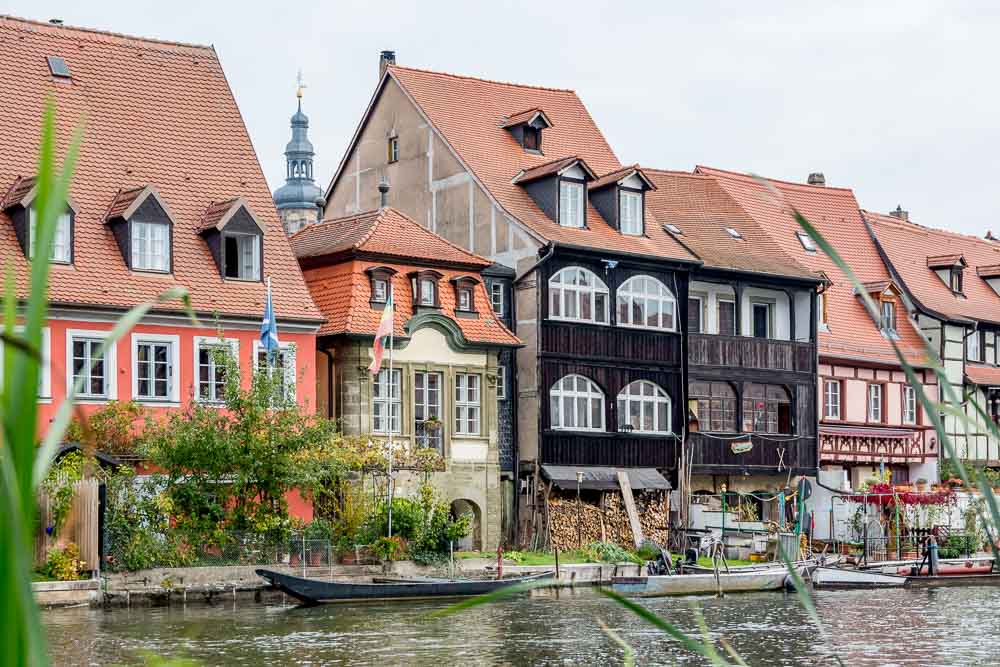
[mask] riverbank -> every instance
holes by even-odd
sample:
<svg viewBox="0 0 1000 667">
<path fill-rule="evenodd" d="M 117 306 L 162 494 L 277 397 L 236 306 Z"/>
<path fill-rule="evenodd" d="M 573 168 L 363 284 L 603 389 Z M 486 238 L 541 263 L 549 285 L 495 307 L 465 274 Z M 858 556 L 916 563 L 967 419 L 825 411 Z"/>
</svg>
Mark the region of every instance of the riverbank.
<svg viewBox="0 0 1000 667">
<path fill-rule="evenodd" d="M 79 604 L 130 607 L 181 605 L 193 603 L 213 604 L 223 601 L 281 602 L 283 594 L 273 591 L 255 572 L 259 565 L 247 566 L 214 566 L 179 568 L 157 568 L 125 573 L 110 573 L 100 579 L 83 582 L 35 582 L 36 598 L 41 606 L 50 607 Z M 352 582 L 370 582 L 373 576 L 441 576 L 450 572 L 439 567 L 421 565 L 411 561 L 394 561 L 380 565 L 334 565 L 319 567 L 268 565 L 269 569 L 297 576 L 322 580 Z M 642 567 L 633 563 L 606 564 L 602 563 L 571 563 L 559 565 L 558 582 L 574 585 L 608 584 L 614 576 L 638 576 Z M 455 560 L 454 576 L 488 576 L 496 573 L 496 561 L 483 558 L 464 558 Z M 504 573 L 508 575 L 523 575 L 554 570 L 555 565 L 521 565 L 504 560 Z M 73 597 L 64 591 L 59 596 L 53 592 L 60 584 L 69 589 L 86 589 L 86 595 Z"/>
</svg>

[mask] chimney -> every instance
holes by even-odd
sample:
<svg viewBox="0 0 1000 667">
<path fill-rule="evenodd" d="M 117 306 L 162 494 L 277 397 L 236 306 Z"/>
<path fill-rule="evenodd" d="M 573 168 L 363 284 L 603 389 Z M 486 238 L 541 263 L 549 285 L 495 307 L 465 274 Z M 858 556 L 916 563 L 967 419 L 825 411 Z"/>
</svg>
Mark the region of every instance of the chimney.
<svg viewBox="0 0 1000 667">
<path fill-rule="evenodd" d="M 909 212 L 901 208 L 901 205 L 898 205 L 896 210 L 890 212 L 889 215 L 903 221 L 909 221 Z"/>
<path fill-rule="evenodd" d="M 380 208 L 386 208 L 388 204 L 388 194 L 390 187 L 387 181 L 383 175 L 378 186 L 378 190 L 380 194 Z"/>
<path fill-rule="evenodd" d="M 987 240 L 997 242 L 995 241 L 1000 241 L 1000 238 L 997 237 L 993 235 L 991 230 L 988 230 L 985 235 L 985 239 Z"/>
<path fill-rule="evenodd" d="M 821 172 L 813 172 L 808 175 L 807 182 L 810 185 L 825 187 L 825 175 Z"/>
<path fill-rule="evenodd" d="M 379 79 L 381 80 L 385 73 L 387 66 L 396 64 L 396 55 L 394 50 L 384 50 L 380 52 L 379 63 Z"/>
</svg>

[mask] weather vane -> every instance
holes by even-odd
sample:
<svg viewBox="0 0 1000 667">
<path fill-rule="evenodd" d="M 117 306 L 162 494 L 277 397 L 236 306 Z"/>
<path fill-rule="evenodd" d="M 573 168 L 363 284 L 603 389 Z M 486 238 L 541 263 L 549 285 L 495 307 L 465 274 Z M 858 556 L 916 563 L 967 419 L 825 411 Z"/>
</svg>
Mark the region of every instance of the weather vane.
<svg viewBox="0 0 1000 667">
<path fill-rule="evenodd" d="M 297 98 L 301 99 L 303 95 L 303 91 L 307 86 L 304 82 L 303 76 L 301 68 L 298 71 L 296 79 L 297 85 L 296 94 Z"/>
</svg>

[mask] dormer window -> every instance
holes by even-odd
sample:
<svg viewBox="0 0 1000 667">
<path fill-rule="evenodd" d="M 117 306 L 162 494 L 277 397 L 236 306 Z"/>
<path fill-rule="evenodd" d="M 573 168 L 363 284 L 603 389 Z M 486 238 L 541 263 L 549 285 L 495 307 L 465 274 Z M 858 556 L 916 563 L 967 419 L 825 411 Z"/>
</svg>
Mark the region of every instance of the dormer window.
<svg viewBox="0 0 1000 667">
<path fill-rule="evenodd" d="M 223 202 L 210 204 L 203 215 L 198 231 L 205 239 L 216 262 L 221 275 L 224 279 L 248 281 L 261 281 L 263 273 L 263 245 L 264 229 L 243 198 L 235 198 Z"/>
<path fill-rule="evenodd" d="M 559 197 L 559 225 L 566 227 L 582 228 L 584 224 L 584 186 L 582 182 L 575 182 L 561 179 Z"/>
<path fill-rule="evenodd" d="M 133 220 L 131 224 L 132 236 L 132 268 L 136 270 L 144 270 L 166 272 L 170 271 L 170 224 Z"/>
<path fill-rule="evenodd" d="M 963 270 L 968 265 L 963 255 L 959 254 L 951 255 L 931 256 L 927 257 L 927 264 L 928 268 L 934 271 L 938 276 L 951 290 L 955 294 L 963 294 Z"/>
<path fill-rule="evenodd" d="M 127 266 L 134 271 L 169 273 L 172 268 L 172 239 L 173 219 L 165 203 L 154 186 L 149 185 L 117 191 L 105 216 L 105 222 L 112 231 Z"/>
<path fill-rule="evenodd" d="M 896 304 L 892 301 L 885 300 L 881 302 L 880 329 L 889 336 L 895 336 L 897 331 L 896 318 Z"/>
<path fill-rule="evenodd" d="M 963 270 L 959 267 L 952 267 L 950 273 L 950 286 L 953 292 L 960 294 L 963 292 Z"/>
<path fill-rule="evenodd" d="M 223 236 L 224 268 L 224 277 L 233 279 L 249 281 L 257 281 L 261 280 L 260 261 L 260 234 L 232 232 L 225 232 Z"/>
<path fill-rule="evenodd" d="M 413 303 L 418 306 L 425 307 L 440 307 L 439 284 L 442 274 L 431 270 L 425 270 L 411 274 L 411 287 L 413 291 Z"/>
<path fill-rule="evenodd" d="M 382 309 L 388 301 L 391 291 L 391 286 L 392 276 L 396 274 L 395 270 L 388 267 L 374 267 L 366 269 L 370 282 L 371 294 L 370 303 L 374 309 Z"/>
<path fill-rule="evenodd" d="M 58 216 L 50 253 L 50 261 L 58 263 L 72 263 L 72 237 L 73 217 L 71 211 L 67 211 Z M 33 259 L 36 240 L 36 213 L 33 207 L 27 209 L 30 222 L 28 250 L 29 258 Z"/>
<path fill-rule="evenodd" d="M 476 286 L 479 281 L 469 276 L 462 276 L 451 279 L 451 281 L 455 288 L 456 314 L 476 314 L 475 293 Z"/>
<path fill-rule="evenodd" d="M 526 152 L 540 154 L 542 150 L 542 131 L 547 128 L 552 127 L 552 123 L 540 108 L 532 108 L 515 113 L 504 119 L 500 126 L 509 131 L 514 138 Z"/>
<path fill-rule="evenodd" d="M 619 194 L 620 220 L 621 230 L 622 234 L 638 236 L 644 234 L 643 215 L 643 193 L 622 189 Z"/>
</svg>

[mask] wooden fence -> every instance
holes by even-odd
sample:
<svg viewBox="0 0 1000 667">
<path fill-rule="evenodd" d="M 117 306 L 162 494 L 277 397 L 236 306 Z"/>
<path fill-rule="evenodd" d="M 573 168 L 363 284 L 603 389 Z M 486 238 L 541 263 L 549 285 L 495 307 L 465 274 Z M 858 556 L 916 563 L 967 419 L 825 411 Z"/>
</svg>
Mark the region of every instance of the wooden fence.
<svg viewBox="0 0 1000 667">
<path fill-rule="evenodd" d="M 94 479 L 86 479 L 74 483 L 74 496 L 71 508 L 58 535 L 54 537 L 48 534 L 47 528 L 53 524 L 51 500 L 44 491 L 38 495 L 39 511 L 39 527 L 35 541 L 35 564 L 44 563 L 49 549 L 56 547 L 61 548 L 72 542 L 79 547 L 81 560 L 85 563 L 84 570 L 98 570 L 99 560 L 99 482 Z"/>
</svg>

